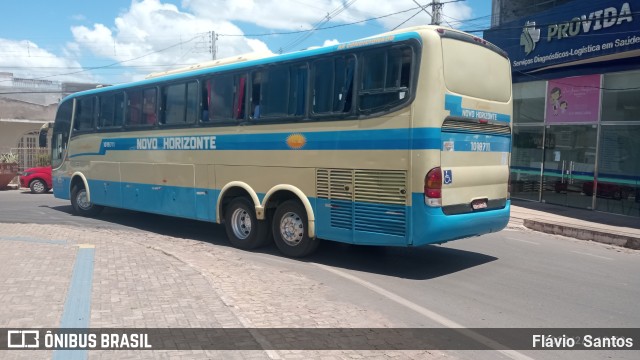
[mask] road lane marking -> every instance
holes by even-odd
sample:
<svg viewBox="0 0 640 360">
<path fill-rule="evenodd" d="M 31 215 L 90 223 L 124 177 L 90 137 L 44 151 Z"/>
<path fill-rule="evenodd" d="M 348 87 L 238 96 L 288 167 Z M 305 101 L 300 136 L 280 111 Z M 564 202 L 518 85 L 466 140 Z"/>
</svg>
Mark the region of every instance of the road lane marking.
<svg viewBox="0 0 640 360">
<path fill-rule="evenodd" d="M 89 328 L 91 299 L 94 264 L 95 250 L 95 246 L 88 244 L 80 244 L 77 253 L 74 265 L 61 320 L 60 328 Z M 79 359 L 87 359 L 87 350 L 55 350 L 52 357 L 53 360 Z"/>
<path fill-rule="evenodd" d="M 570 251 L 577 254 L 579 254 L 589 256 L 602 259 L 613 261 L 614 259 L 602 256 L 597 255 L 584 252 L 576 251 Z"/>
<path fill-rule="evenodd" d="M 506 237 L 506 239 L 530 244 L 535 245 L 539 245 L 541 244 L 536 242 L 520 239 L 508 237 Z"/>
<path fill-rule="evenodd" d="M 533 359 L 521 353 L 514 350 L 498 350 L 505 347 L 497 342 L 486 337 L 476 332 L 466 328 L 462 325 L 398 295 L 351 274 L 344 272 L 328 266 L 316 263 L 311 263 L 321 268 L 334 274 L 354 282 L 375 292 L 430 319 L 448 328 L 454 329 L 465 335 L 490 347 L 512 359 L 523 360 L 533 360 Z"/>
</svg>

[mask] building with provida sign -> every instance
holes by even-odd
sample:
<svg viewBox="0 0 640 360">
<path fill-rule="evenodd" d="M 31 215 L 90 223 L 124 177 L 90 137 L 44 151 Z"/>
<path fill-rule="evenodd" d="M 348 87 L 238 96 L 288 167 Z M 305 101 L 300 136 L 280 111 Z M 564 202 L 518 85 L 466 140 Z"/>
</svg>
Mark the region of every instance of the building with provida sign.
<svg viewBox="0 0 640 360">
<path fill-rule="evenodd" d="M 519 0 L 493 0 L 492 28 L 484 32 L 484 38 L 508 52 L 512 67 L 514 106 L 513 149 L 511 167 L 511 197 L 631 216 L 640 217 L 640 0 L 569 1 Z"/>
</svg>

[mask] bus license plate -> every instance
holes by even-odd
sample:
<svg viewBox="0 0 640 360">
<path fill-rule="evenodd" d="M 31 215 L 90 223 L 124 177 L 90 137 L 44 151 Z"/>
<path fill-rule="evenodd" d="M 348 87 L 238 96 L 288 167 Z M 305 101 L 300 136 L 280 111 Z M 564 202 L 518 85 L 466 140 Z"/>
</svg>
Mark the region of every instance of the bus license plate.
<svg viewBox="0 0 640 360">
<path fill-rule="evenodd" d="M 488 205 L 486 204 L 488 203 L 487 199 L 476 199 L 478 200 L 473 200 L 471 204 L 474 211 L 475 210 L 486 209 Z"/>
</svg>

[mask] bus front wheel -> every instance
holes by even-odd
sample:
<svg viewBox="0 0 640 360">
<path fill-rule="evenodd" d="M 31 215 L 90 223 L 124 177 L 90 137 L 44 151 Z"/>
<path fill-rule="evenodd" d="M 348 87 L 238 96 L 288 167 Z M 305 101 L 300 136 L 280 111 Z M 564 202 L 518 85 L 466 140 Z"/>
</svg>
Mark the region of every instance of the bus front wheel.
<svg viewBox="0 0 640 360">
<path fill-rule="evenodd" d="M 92 204 L 88 199 L 87 192 L 84 186 L 76 186 L 72 189 L 71 196 L 71 200 L 72 206 L 76 214 L 87 217 L 95 217 L 103 210 L 103 206 Z"/>
<path fill-rule="evenodd" d="M 273 221 L 273 233 L 275 242 L 280 251 L 285 255 L 291 257 L 303 257 L 315 252 L 319 243 L 319 239 L 308 237 L 308 222 L 305 208 L 296 200 L 288 200 L 277 207 Z"/>
<path fill-rule="evenodd" d="M 268 234 L 268 224 L 264 221 L 259 221 L 256 216 L 254 207 L 251 201 L 245 198 L 241 197 L 235 199 L 227 206 L 225 214 L 225 227 L 228 238 L 230 242 L 234 247 L 247 250 L 254 249 L 265 245 L 269 242 L 270 238 Z"/>
</svg>

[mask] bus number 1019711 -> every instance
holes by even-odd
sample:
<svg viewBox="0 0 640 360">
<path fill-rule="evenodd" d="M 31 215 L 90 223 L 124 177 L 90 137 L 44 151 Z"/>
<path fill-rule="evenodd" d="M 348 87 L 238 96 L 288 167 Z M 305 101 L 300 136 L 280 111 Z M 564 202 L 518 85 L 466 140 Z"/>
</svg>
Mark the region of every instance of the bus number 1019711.
<svg viewBox="0 0 640 360">
<path fill-rule="evenodd" d="M 471 142 L 471 150 L 474 151 L 484 152 L 487 151 L 491 151 L 490 149 L 490 145 L 492 145 L 488 142 Z"/>
</svg>

